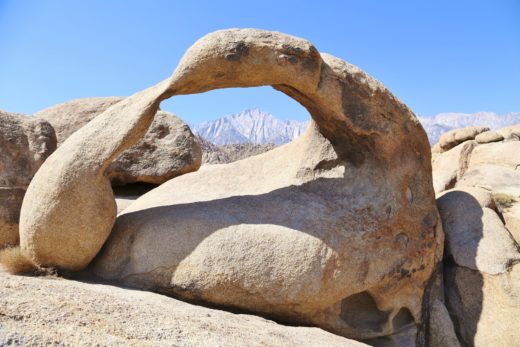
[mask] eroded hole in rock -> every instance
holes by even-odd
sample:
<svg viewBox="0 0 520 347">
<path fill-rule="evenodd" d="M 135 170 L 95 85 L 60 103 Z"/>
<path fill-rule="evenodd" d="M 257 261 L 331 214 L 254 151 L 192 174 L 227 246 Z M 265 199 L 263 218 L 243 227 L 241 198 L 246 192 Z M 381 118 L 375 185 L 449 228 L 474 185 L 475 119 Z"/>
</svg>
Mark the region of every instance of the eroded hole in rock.
<svg viewBox="0 0 520 347">
<path fill-rule="evenodd" d="M 350 326 L 356 329 L 365 329 L 375 331 L 382 331 L 389 318 L 389 313 L 378 309 L 376 303 L 370 294 L 365 291 L 348 297 L 342 300 L 341 305 L 341 312 L 340 316 L 342 320 Z"/>
<path fill-rule="evenodd" d="M 408 309 L 403 307 L 399 311 L 394 317 L 392 322 L 394 330 L 398 330 L 402 329 L 402 328 L 414 323 L 414 319 L 411 313 Z"/>
<path fill-rule="evenodd" d="M 161 108 L 179 115 L 190 124 L 191 129 L 200 141 L 203 153 L 203 164 L 224 164 L 229 163 L 269 151 L 276 147 L 289 143 L 304 133 L 308 127 L 311 117 L 308 110 L 296 100 L 269 86 L 247 88 L 231 88 L 219 89 L 197 94 L 181 95 L 162 101 Z M 244 53 L 238 43 L 236 54 L 240 55 Z M 324 169 L 338 164 L 325 164 Z"/>
</svg>

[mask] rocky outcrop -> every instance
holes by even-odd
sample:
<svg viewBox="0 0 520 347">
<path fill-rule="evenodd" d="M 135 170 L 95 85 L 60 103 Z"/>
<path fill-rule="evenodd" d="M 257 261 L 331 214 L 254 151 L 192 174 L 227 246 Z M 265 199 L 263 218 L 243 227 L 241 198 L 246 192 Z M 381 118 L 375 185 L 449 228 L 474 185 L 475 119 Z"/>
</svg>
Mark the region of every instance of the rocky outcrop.
<svg viewBox="0 0 520 347">
<path fill-rule="evenodd" d="M 517 346 L 520 336 L 516 317 L 520 314 L 520 255 L 520 177 L 518 173 L 520 145 L 518 125 L 502 129 L 484 132 L 444 152 L 438 150 L 439 146 L 433 149 L 433 178 L 438 196 L 437 202 L 446 235 L 446 251 L 444 264 L 446 304 L 454 323 L 458 337 L 464 346 Z"/>
<path fill-rule="evenodd" d="M 240 144 L 216 145 L 204 139 L 199 137 L 199 141 L 201 144 L 203 154 L 203 158 L 202 160 L 203 164 L 226 164 L 260 154 L 268 151 L 276 147 L 274 144 L 254 144 L 250 143 Z"/>
<path fill-rule="evenodd" d="M 116 212 L 110 184 L 104 174 L 114 158 L 144 137 L 162 100 L 175 95 L 203 92 L 217 88 L 271 85 L 295 99 L 308 109 L 313 119 L 309 130 L 297 141 L 269 152 L 227 165 L 211 166 L 195 173 L 178 177 L 145 195 L 122 212 L 111 236 L 95 265 L 97 274 L 112 280 L 185 298 L 259 314 L 298 324 L 311 324 L 348 337 L 373 341 L 396 341 L 401 335 L 422 341 L 424 307 L 423 298 L 433 271 L 440 259 L 443 237 L 434 203 L 429 147 L 424 131 L 412 112 L 379 83 L 356 67 L 327 54 L 321 54 L 307 41 L 278 33 L 253 30 L 227 30 L 211 34 L 200 40 L 187 52 L 172 76 L 159 84 L 116 103 L 71 136 L 44 164 L 29 187 L 21 216 L 21 247 L 23 254 L 38 264 L 72 270 L 83 269 L 96 254 L 110 233 Z"/>
<path fill-rule="evenodd" d="M 436 151 L 439 147 L 432 149 L 432 160 L 433 180 L 433 184 L 435 192 L 441 192 L 451 188 L 456 184 L 457 180 L 461 178 L 467 169 L 470 155 L 476 144 L 475 141 L 468 141 L 460 144 L 443 153 Z"/>
<path fill-rule="evenodd" d="M 256 316 L 230 313 L 193 305 L 157 294 L 120 288 L 107 285 L 85 283 L 50 277 L 42 278 L 9 276 L 0 273 L 0 346 L 38 346 L 49 345 L 72 346 L 252 346 L 328 346 L 359 347 L 367 345 L 340 337 L 316 328 L 284 326 Z"/>
<path fill-rule="evenodd" d="M 461 143 L 466 141 L 475 139 L 478 134 L 489 131 L 489 128 L 487 127 L 470 126 L 465 128 L 452 130 L 442 135 L 439 140 L 439 145 L 442 151 L 447 151 Z"/>
<path fill-rule="evenodd" d="M 144 137 L 136 144 L 122 153 L 116 160 L 111 163 L 106 172 L 113 185 L 124 185 L 138 182 L 154 184 L 161 184 L 174 177 L 197 170 L 200 166 L 202 161 L 202 154 L 200 145 L 188 126 L 181 119 L 170 113 L 158 110 L 153 121 Z M 48 108 L 35 115 L 50 122 L 56 130 L 58 140 L 60 145 L 72 134 L 109 108 L 124 99 L 119 97 L 108 97 L 104 98 L 90 98 L 74 100 Z"/>
<path fill-rule="evenodd" d="M 52 127 L 45 121 L 0 110 L 0 248 L 18 243 L 18 226 L 20 210 L 26 189 L 35 173 L 46 159 L 56 149 L 56 137 Z"/>
<path fill-rule="evenodd" d="M 499 132 L 495 131 L 486 131 L 482 133 L 481 133 L 475 137 L 475 140 L 479 143 L 488 143 L 500 141 L 504 140 L 504 137 Z"/>
<path fill-rule="evenodd" d="M 445 193 L 437 200 L 446 235 L 445 288 L 447 307 L 454 321 L 457 333 L 464 345 L 469 346 L 516 346 L 520 339 L 517 318 L 520 313 L 520 248 L 503 221 L 500 205 L 504 203 L 502 198 L 491 191 L 480 188 L 459 188 Z"/>
<path fill-rule="evenodd" d="M 484 132 L 472 139 L 465 141 L 446 151 L 439 150 L 440 146 L 436 145 L 432 149 L 432 163 L 434 187 L 437 194 L 454 187 L 479 186 L 498 192 L 516 195 L 520 195 L 520 177 L 516 169 L 520 164 L 517 153 L 520 149 L 520 140 L 512 135 L 514 127 L 510 129 L 499 129 L 487 139 L 478 137 L 492 132 Z M 505 137 L 501 134 L 511 134 Z"/>
<path fill-rule="evenodd" d="M 158 111 L 155 116 L 153 121 L 144 137 L 135 145 L 121 154 L 107 169 L 107 174 L 113 185 L 123 185 L 140 182 L 158 185 L 178 176 L 198 170 L 202 162 L 202 151 L 199 143 L 187 124 L 179 118 L 168 112 Z"/>
</svg>

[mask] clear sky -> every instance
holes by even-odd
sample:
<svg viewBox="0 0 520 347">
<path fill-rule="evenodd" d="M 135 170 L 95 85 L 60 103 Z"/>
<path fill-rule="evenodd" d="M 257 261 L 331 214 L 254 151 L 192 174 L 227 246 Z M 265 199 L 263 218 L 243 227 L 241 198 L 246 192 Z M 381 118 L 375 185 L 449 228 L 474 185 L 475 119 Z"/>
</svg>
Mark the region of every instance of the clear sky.
<svg viewBox="0 0 520 347">
<path fill-rule="evenodd" d="M 43 108 L 75 98 L 98 96 L 129 95 L 156 83 L 170 75 L 187 48 L 206 33 L 230 27 L 250 27 L 279 31 L 308 39 L 314 43 L 320 51 L 330 53 L 357 65 L 382 82 L 398 97 L 420 115 L 431 115 L 441 112 L 462 112 L 493 111 L 501 114 L 520 110 L 520 0 L 366 1 L 289 1 L 279 0 L 235 1 L 75 0 L 0 0 L 0 109 L 26 113 L 33 113 Z M 174 112 L 191 123 L 212 119 L 251 107 L 259 107 L 283 119 L 308 119 L 306 111 L 290 98 L 268 87 L 220 90 L 198 95 L 177 97 L 163 103 L 162 108 Z"/>
</svg>

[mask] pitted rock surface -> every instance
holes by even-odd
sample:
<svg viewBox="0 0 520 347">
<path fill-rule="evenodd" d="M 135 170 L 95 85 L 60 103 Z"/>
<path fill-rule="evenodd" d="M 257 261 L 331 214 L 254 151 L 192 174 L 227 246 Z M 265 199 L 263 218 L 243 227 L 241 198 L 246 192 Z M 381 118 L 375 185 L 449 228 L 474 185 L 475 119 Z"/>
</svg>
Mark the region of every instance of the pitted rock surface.
<svg viewBox="0 0 520 347">
<path fill-rule="evenodd" d="M 32 178 L 43 162 L 56 148 L 56 137 L 53 129 L 48 122 L 24 115 L 12 113 L 0 110 L 0 248 L 10 245 L 18 244 L 19 235 L 18 227 L 20 210 L 25 192 Z"/>
<path fill-rule="evenodd" d="M 299 324 L 311 324 L 344 336 L 362 340 L 397 339 L 403 331 L 411 332 L 412 341 L 423 326 L 423 297 L 433 270 L 441 258 L 443 235 L 437 215 L 431 178 L 430 147 L 425 133 L 414 114 L 382 85 L 358 68 L 330 55 L 322 54 L 308 41 L 280 33 L 249 29 L 232 29 L 212 33 L 198 41 L 188 50 L 171 77 L 114 105 L 71 136 L 45 163 L 32 182 L 22 209 L 21 238 L 22 251 L 37 263 L 73 270 L 86 267 L 110 235 L 93 267 L 96 273 L 106 279 L 179 297 L 255 313 Z M 269 85 L 295 99 L 307 108 L 313 119 L 306 134 L 293 142 L 266 153 L 230 164 L 213 166 L 174 179 L 144 195 L 121 213 L 111 233 L 115 217 L 115 204 L 105 170 L 116 157 L 144 137 L 162 100 L 177 95 L 203 92 L 219 88 L 263 86 Z"/>
</svg>

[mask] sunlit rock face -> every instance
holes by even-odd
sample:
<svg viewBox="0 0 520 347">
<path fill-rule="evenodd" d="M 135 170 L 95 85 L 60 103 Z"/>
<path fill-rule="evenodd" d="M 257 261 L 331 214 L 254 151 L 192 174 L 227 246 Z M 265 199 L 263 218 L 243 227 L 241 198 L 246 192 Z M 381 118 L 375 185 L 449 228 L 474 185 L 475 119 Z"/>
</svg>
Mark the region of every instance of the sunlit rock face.
<svg viewBox="0 0 520 347">
<path fill-rule="evenodd" d="M 122 153 L 118 158 L 111 163 L 106 172 L 113 186 L 119 186 L 136 183 L 161 184 L 174 177 L 190 172 L 198 170 L 202 162 L 202 153 L 200 144 L 187 124 L 175 115 L 164 111 L 158 111 L 155 115 L 152 123 L 143 138 L 136 144 Z M 39 118 L 44 119 L 51 123 L 56 132 L 59 146 L 75 132 L 80 129 L 109 108 L 122 100 L 122 97 L 99 97 L 91 98 L 77 99 L 53 106 L 41 111 L 35 115 Z"/>
<path fill-rule="evenodd" d="M 87 266 L 103 246 L 93 265 L 97 275 L 120 283 L 221 307 L 257 313 L 287 322 L 315 325 L 343 336 L 375 342 L 389 341 L 401 345 L 425 342 L 422 330 L 432 274 L 441 257 L 443 236 L 437 213 L 432 185 L 429 142 L 424 131 L 413 113 L 383 86 L 358 68 L 330 55 L 322 54 L 308 41 L 279 33 L 247 29 L 217 31 L 204 37 L 188 50 L 171 77 L 156 85 L 118 102 L 68 138 L 44 164 L 29 187 L 21 216 L 21 251 L 35 263 L 78 271 Z M 230 164 L 212 166 L 173 179 L 138 199 L 116 218 L 115 204 L 108 178 L 104 174 L 115 158 L 145 135 L 162 100 L 176 95 L 199 93 L 218 88 L 270 85 L 305 105 L 313 120 L 303 136 L 288 144 L 263 154 Z"/>
</svg>

